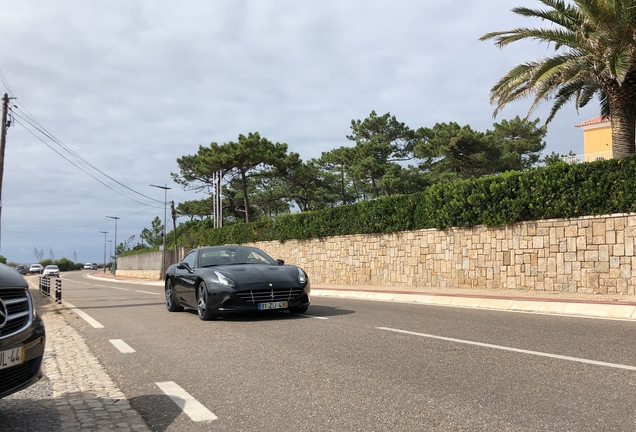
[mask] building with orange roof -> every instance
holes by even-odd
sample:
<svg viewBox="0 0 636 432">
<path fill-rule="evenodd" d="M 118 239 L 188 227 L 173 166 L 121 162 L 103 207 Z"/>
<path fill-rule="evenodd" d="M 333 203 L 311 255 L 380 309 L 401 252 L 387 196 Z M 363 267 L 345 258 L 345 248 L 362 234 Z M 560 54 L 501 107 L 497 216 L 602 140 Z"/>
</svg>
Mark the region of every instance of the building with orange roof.
<svg viewBox="0 0 636 432">
<path fill-rule="evenodd" d="M 575 127 L 582 129 L 584 133 L 583 142 L 584 140 L 584 155 L 572 156 L 577 159 L 571 162 L 589 162 L 601 159 L 612 159 L 612 131 L 610 117 L 599 116 L 592 119 L 587 120 L 579 124 L 575 125 Z"/>
</svg>

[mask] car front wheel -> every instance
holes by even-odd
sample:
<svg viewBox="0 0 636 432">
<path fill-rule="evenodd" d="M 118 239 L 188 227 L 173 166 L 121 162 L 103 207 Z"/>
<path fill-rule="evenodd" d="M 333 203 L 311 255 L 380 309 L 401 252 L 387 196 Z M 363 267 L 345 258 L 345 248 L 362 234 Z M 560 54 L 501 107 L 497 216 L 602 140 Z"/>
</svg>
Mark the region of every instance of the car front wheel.
<svg viewBox="0 0 636 432">
<path fill-rule="evenodd" d="M 166 280 L 165 288 L 166 306 L 168 311 L 173 312 L 180 312 L 184 308 L 175 301 L 175 295 L 172 283 L 170 279 Z"/>
<path fill-rule="evenodd" d="M 205 282 L 201 282 L 198 286 L 197 291 L 197 307 L 199 318 L 206 321 L 214 318 L 214 315 L 210 309 L 209 305 L 207 288 Z"/>
</svg>

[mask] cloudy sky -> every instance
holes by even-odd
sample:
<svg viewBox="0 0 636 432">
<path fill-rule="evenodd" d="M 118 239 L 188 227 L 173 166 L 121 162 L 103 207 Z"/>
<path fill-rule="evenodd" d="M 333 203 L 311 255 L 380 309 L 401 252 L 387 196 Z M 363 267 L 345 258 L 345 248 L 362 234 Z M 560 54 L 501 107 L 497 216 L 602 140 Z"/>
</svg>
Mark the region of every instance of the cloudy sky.
<svg viewBox="0 0 636 432">
<path fill-rule="evenodd" d="M 118 216 L 117 243 L 141 232 L 156 215 L 163 219 L 164 191 L 148 186 L 168 184 L 168 202 L 204 198 L 173 183 L 169 173 L 178 171 L 176 158 L 197 152 L 199 146 L 235 140 L 240 133 L 257 132 L 275 142 L 283 142 L 306 161 L 334 148 L 351 144 L 345 139 L 352 119 L 365 119 L 373 109 L 380 115 L 389 112 L 412 128 L 431 127 L 436 123 L 454 121 L 484 132 L 496 121 L 526 114 L 530 101 L 513 104 L 493 119 L 488 90 L 506 71 L 518 63 L 553 53 L 549 47 L 526 41 L 501 50 L 477 39 L 487 32 L 525 26 L 539 26 L 543 23 L 515 16 L 509 9 L 519 5 L 541 7 L 537 0 L 449 0 L 442 2 L 415 0 L 92 0 L 0 0 L 0 67 L 3 77 L 0 92 L 13 96 L 14 123 L 8 129 L 2 195 L 0 254 L 12 262 L 35 263 L 34 250 L 43 251 L 45 258 L 67 258 L 81 262 L 104 262 L 104 240 L 114 240 L 115 221 L 105 216 Z M 597 104 L 577 113 L 572 105 L 566 106 L 549 125 L 546 153 L 583 153 L 582 131 L 572 126 L 598 114 Z M 533 115 L 545 120 L 549 103 Z"/>
</svg>

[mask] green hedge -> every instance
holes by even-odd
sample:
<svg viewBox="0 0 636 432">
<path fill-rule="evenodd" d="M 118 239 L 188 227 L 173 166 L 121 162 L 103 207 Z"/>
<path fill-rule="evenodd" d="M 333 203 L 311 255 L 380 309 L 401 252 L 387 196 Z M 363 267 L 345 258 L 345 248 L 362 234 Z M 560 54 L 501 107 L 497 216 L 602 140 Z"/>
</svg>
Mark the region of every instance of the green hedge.
<svg viewBox="0 0 636 432">
<path fill-rule="evenodd" d="M 239 244 L 261 241 L 320 238 L 353 234 L 386 233 L 430 228 L 469 227 L 477 225 L 498 226 L 522 221 L 629 212 L 636 212 L 636 156 L 626 158 L 571 165 L 563 163 L 522 172 L 509 172 L 498 175 L 434 185 L 417 194 L 394 196 L 319 211 L 279 215 L 274 221 L 266 220 L 248 224 L 240 223 L 213 230 L 210 221 L 187 222 L 179 227 L 179 245 L 189 247 L 202 245 Z"/>
</svg>

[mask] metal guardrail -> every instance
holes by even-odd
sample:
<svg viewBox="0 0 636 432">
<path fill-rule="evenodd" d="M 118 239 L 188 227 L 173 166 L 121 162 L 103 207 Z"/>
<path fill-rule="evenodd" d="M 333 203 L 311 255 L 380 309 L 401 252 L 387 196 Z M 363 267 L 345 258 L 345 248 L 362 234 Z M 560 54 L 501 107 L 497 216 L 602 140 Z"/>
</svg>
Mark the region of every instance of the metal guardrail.
<svg viewBox="0 0 636 432">
<path fill-rule="evenodd" d="M 579 155 L 567 156 L 563 156 L 561 159 L 565 162 L 571 164 L 589 162 L 595 162 L 593 161 L 612 159 L 612 151 L 597 152 Z"/>
</svg>

